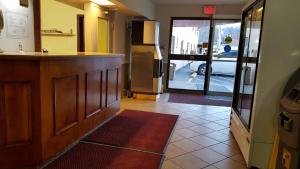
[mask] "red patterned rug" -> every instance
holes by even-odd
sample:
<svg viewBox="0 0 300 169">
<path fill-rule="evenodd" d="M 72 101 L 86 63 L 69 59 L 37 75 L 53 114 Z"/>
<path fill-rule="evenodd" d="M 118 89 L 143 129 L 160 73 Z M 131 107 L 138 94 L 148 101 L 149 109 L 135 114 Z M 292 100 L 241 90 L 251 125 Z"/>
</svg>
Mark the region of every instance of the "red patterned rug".
<svg viewBox="0 0 300 169">
<path fill-rule="evenodd" d="M 98 145 L 90 144 L 80 143 L 64 155 L 49 165 L 44 169 L 157 169 L 161 166 L 162 155 L 152 154 L 129 150 Z"/>
<path fill-rule="evenodd" d="M 171 134 L 176 123 L 178 116 L 174 115 L 162 114 L 142 111 L 130 110 L 125 110 L 120 114 L 94 132 L 83 140 L 89 142 L 99 143 L 102 144 L 135 149 L 152 152 L 163 154 L 165 148 Z"/>
</svg>

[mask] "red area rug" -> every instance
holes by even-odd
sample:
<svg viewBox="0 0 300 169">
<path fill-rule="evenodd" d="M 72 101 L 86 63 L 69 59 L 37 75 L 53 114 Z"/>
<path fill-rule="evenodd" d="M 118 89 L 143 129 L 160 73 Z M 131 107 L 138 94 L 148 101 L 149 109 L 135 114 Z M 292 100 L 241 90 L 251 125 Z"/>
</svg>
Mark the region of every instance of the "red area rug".
<svg viewBox="0 0 300 169">
<path fill-rule="evenodd" d="M 91 144 L 80 143 L 64 155 L 55 161 L 45 168 L 48 169 L 158 169 L 160 166 L 162 157 L 161 155 L 145 153 L 141 152 L 123 149 L 110 147 L 102 146 Z"/>
<path fill-rule="evenodd" d="M 232 97 L 222 96 L 209 96 L 197 95 L 187 94 L 171 93 L 169 98 L 168 102 L 179 103 L 192 104 L 205 105 L 218 106 L 222 106 L 231 107 L 232 101 Z"/>
<path fill-rule="evenodd" d="M 140 150 L 153 152 L 162 154 L 163 152 L 175 125 L 178 117 L 177 115 L 171 115 L 155 113 L 142 111 L 130 110 L 125 110 L 120 114 L 104 125 L 102 126 L 90 135 L 84 139 L 84 141 L 93 142 L 103 144 L 116 146 L 120 147 L 131 148 Z"/>
</svg>

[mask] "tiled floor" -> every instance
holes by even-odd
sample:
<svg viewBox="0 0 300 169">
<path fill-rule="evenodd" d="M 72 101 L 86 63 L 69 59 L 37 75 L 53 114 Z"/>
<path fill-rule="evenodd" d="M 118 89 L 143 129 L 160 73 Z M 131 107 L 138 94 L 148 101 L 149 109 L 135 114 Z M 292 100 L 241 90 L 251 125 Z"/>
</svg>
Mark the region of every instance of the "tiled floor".
<svg viewBox="0 0 300 169">
<path fill-rule="evenodd" d="M 169 103 L 167 102 L 168 98 L 168 94 L 164 94 L 158 102 L 123 98 L 121 104 L 121 109 L 130 109 L 148 111 L 162 113 L 179 115 L 179 119 L 175 128 L 175 130 L 170 140 L 170 142 L 166 150 L 166 157 L 163 163 L 162 169 L 239 169 L 247 169 L 241 153 L 232 135 L 229 130 L 230 112 L 230 108 L 228 107 L 207 106 L 187 104 Z"/>
</svg>

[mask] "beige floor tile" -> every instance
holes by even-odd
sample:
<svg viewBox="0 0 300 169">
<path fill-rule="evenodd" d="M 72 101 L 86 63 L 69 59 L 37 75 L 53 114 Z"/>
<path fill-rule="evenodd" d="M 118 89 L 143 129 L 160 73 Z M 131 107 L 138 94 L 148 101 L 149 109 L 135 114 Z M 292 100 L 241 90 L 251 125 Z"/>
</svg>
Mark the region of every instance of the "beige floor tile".
<svg viewBox="0 0 300 169">
<path fill-rule="evenodd" d="M 230 125 L 230 120 L 217 120 L 219 121 L 215 121 L 215 123 L 222 125 L 226 127 L 229 127 Z"/>
<path fill-rule="evenodd" d="M 192 122 L 198 125 L 201 124 L 209 123 L 210 121 L 207 120 L 199 117 L 192 117 L 194 118 L 185 119 Z"/>
<path fill-rule="evenodd" d="M 216 131 L 218 132 L 214 132 L 205 134 L 205 136 L 206 136 L 221 142 L 227 141 L 233 138 L 231 136 L 227 134 L 227 135 L 223 133 Z"/>
<path fill-rule="evenodd" d="M 203 146 L 196 143 L 188 139 L 184 139 L 184 140 L 177 141 L 173 143 L 171 144 L 173 144 L 178 147 L 179 147 L 187 152 L 189 152 L 201 149 L 202 147 L 203 149 Z"/>
<path fill-rule="evenodd" d="M 202 125 L 198 125 L 196 126 L 195 126 L 188 128 L 200 134 L 205 134 L 210 133 L 215 131 L 206 127 L 200 126 Z"/>
<path fill-rule="evenodd" d="M 203 111 L 195 113 L 195 117 L 200 117 L 201 119 L 201 117 L 213 115 L 213 112 L 207 111 Z"/>
<path fill-rule="evenodd" d="M 187 128 L 183 128 L 185 129 L 181 129 L 175 130 L 175 134 L 176 133 L 186 138 L 194 137 L 199 135 L 199 133 Z"/>
<path fill-rule="evenodd" d="M 169 144 L 167 148 L 167 150 L 165 154 L 167 159 L 173 158 L 177 156 L 182 155 L 186 153 L 186 151 L 177 146 L 173 144 Z"/>
<path fill-rule="evenodd" d="M 205 167 L 209 165 L 208 163 L 196 157 L 191 154 L 187 154 L 180 156 L 173 159 L 171 160 L 179 166 L 184 169 L 200 169 Z"/>
<path fill-rule="evenodd" d="M 174 132 L 171 137 L 170 141 L 171 143 L 177 141 L 184 139 L 186 138 L 184 137 L 179 134 Z"/>
<path fill-rule="evenodd" d="M 218 112 L 227 112 L 225 111 L 230 112 L 231 108 L 230 107 L 218 106 L 211 106 L 212 109 Z"/>
<path fill-rule="evenodd" d="M 219 141 L 212 139 L 203 135 L 199 135 L 201 136 L 194 137 L 189 139 L 203 146 L 204 147 L 206 147 L 220 143 Z"/>
<path fill-rule="evenodd" d="M 229 158 L 244 165 L 246 164 L 246 163 L 242 154 L 241 153 L 237 153 L 239 154 L 234 155 L 231 157 Z"/>
<path fill-rule="evenodd" d="M 218 169 L 218 168 L 212 165 L 209 166 L 202 169 Z"/>
<path fill-rule="evenodd" d="M 217 121 L 222 119 L 218 117 L 213 115 L 214 114 L 206 114 L 208 115 L 201 116 L 199 117 L 208 121 Z"/>
<path fill-rule="evenodd" d="M 202 107 L 198 107 L 193 111 L 200 112 L 207 112 L 213 107 L 209 106 L 200 106 Z"/>
<path fill-rule="evenodd" d="M 244 169 L 244 162 L 236 142 L 232 139 L 226 140 L 229 138 L 233 138 L 228 127 L 230 118 L 231 108 L 227 107 L 213 106 L 172 103 L 168 103 L 169 94 L 163 94 L 158 101 L 152 101 L 131 99 L 125 98 L 121 100 L 121 110 L 127 109 L 147 111 L 168 114 L 174 114 L 180 116 L 174 132 L 170 140 L 171 144 L 167 147 L 166 154 L 167 160 L 164 161 L 162 168 L 165 169 L 198 169 L 202 168 L 209 169 L 216 169 L 217 166 L 220 169 Z M 221 161 L 208 166 L 208 162 L 211 163 L 217 161 L 219 158 Z M 232 158 L 223 160 L 221 159 L 226 157 L 224 156 Z M 224 141 L 223 144 L 219 142 Z M 192 154 L 187 152 L 192 152 Z"/>
<path fill-rule="evenodd" d="M 182 125 L 177 122 L 175 126 L 175 129 L 179 129 L 186 128 L 186 127 Z"/>
<path fill-rule="evenodd" d="M 205 148 L 203 149 L 202 149 L 192 152 L 193 155 L 201 159 L 202 160 L 203 160 L 210 164 L 218 162 L 227 158 L 227 157 L 217 153 L 215 151 Z"/>
<path fill-rule="evenodd" d="M 180 116 L 180 119 L 185 119 L 186 120 L 192 118 L 196 117 L 195 116 L 190 114 L 184 113 L 183 112 Z"/>
<path fill-rule="evenodd" d="M 234 155 L 239 153 L 240 152 L 239 149 L 236 148 L 223 143 L 221 143 L 208 147 L 210 149 L 225 156 L 230 157 Z"/>
<path fill-rule="evenodd" d="M 217 130 L 215 131 L 220 130 L 227 128 L 227 127 L 224 126 L 213 122 L 209 123 L 201 124 L 203 126 L 209 128 L 213 130 Z"/>
<path fill-rule="evenodd" d="M 232 134 L 230 130 L 230 128 L 224 128 L 226 129 L 218 130 L 218 131 L 225 134 Z"/>
<path fill-rule="evenodd" d="M 230 140 L 223 142 L 223 143 L 235 148 L 238 149 L 238 145 L 235 139 L 230 139 Z"/>
<path fill-rule="evenodd" d="M 246 166 L 234 161 L 235 160 L 232 160 L 228 158 L 229 159 L 226 159 L 217 163 L 213 164 L 215 166 L 220 169 L 247 169 Z"/>
<path fill-rule="evenodd" d="M 196 125 L 198 125 L 190 121 L 184 119 L 180 119 L 177 123 L 181 126 L 186 127 L 191 127 Z"/>
<path fill-rule="evenodd" d="M 223 120 L 230 120 L 230 114 L 226 113 L 215 113 L 214 116 L 216 116 Z"/>
<path fill-rule="evenodd" d="M 169 160 L 165 160 L 162 165 L 162 169 L 183 169 L 171 161 Z"/>
</svg>

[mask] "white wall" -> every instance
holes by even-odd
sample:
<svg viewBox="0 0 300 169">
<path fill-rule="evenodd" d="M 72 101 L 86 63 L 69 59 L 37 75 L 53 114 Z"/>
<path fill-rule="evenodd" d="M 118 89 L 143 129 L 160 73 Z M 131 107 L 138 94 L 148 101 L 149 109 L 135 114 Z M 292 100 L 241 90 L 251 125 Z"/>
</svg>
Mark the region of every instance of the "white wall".
<svg viewBox="0 0 300 169">
<path fill-rule="evenodd" d="M 28 36 L 23 38 L 12 38 L 7 36 L 6 31 L 6 25 L 4 25 L 4 30 L 2 30 L 0 38 L 0 48 L 5 51 L 19 51 L 18 41 L 19 42 L 20 40 L 23 44 L 23 50 L 26 51 L 34 51 L 34 26 L 33 5 L 33 0 L 29 0 L 29 6 L 28 8 L 20 6 L 19 4 L 19 0 L 0 0 L 0 10 L 2 10 L 4 18 L 4 24 L 8 23 L 7 22 L 5 16 L 7 11 L 14 12 L 27 15 L 28 17 L 28 28 L 27 26 L 28 32 Z"/>
<path fill-rule="evenodd" d="M 127 37 L 126 39 L 127 28 L 126 30 L 127 24 L 126 26 L 127 20 L 127 16 L 118 12 L 115 12 L 113 15 L 113 32 L 114 30 L 113 37 L 113 52 L 115 53 L 119 53 L 126 54 L 126 43 Z M 121 76 L 121 82 L 122 96 L 125 95 L 128 87 L 129 69 L 129 57 L 127 54 L 123 59 L 122 69 Z"/>
<path fill-rule="evenodd" d="M 252 153 L 257 154 L 264 154 L 270 157 L 274 137 L 277 127 L 277 122 L 279 111 L 279 101 L 282 95 L 283 90 L 292 73 L 300 67 L 300 32 L 299 34 L 300 26 L 299 18 L 300 14 L 300 0 L 293 0 L 287 1 L 278 0 L 266 1 L 266 2 L 264 23 L 262 35 L 261 47 L 256 88 L 255 100 L 253 114 L 253 123 L 255 123 L 252 134 L 255 142 L 254 146 L 258 148 Z M 269 144 L 265 150 L 259 148 L 262 142 Z M 253 155 L 253 160 L 255 161 L 259 160 L 259 156 Z M 267 164 L 267 159 L 265 159 Z"/>
<path fill-rule="evenodd" d="M 151 20 L 153 20 L 155 17 L 155 4 L 150 0 L 118 0 L 119 2 L 127 7 L 131 10 L 134 11 L 142 16 L 143 16 Z"/>
<path fill-rule="evenodd" d="M 117 12 L 114 13 L 113 22 L 113 28 L 114 32 L 113 37 L 113 52 L 116 53 L 125 53 L 125 45 L 126 41 L 125 37 L 126 33 L 126 24 L 127 16 L 119 13 Z"/>
</svg>

